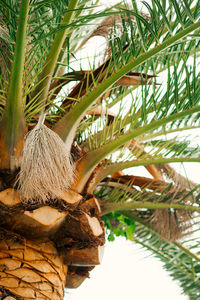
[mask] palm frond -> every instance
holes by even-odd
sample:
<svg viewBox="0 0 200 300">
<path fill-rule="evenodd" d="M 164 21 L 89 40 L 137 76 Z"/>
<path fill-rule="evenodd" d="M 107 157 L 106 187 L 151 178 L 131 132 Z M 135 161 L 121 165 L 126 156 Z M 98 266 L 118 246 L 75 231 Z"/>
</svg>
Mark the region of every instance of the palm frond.
<svg viewBox="0 0 200 300">
<path fill-rule="evenodd" d="M 108 178 L 100 183 L 98 185 L 97 194 L 103 201 L 103 214 L 107 214 L 112 211 L 123 211 L 130 210 L 134 211 L 135 215 L 142 216 L 146 212 L 147 214 L 146 221 L 153 226 L 154 229 L 164 238 L 168 240 L 176 240 L 181 238 L 185 234 L 189 234 L 194 223 L 193 219 L 195 215 L 193 205 L 198 207 L 199 199 L 199 185 L 192 186 L 189 183 L 185 186 L 181 186 L 177 184 L 143 177 L 135 176 L 121 175 L 114 178 Z M 197 208 L 197 215 L 199 212 Z"/>
<path fill-rule="evenodd" d="M 140 244 L 142 248 L 147 250 L 154 256 L 158 258 L 163 262 L 163 266 L 173 279 L 179 283 L 181 287 L 183 292 L 188 295 L 191 300 L 195 300 L 200 296 L 199 292 L 200 288 L 199 271 L 199 261 L 200 263 L 199 253 L 195 253 L 194 250 L 199 248 L 199 238 L 194 238 L 186 247 L 179 243 L 175 242 L 169 242 L 165 240 L 161 240 L 159 236 L 153 228 L 144 223 L 140 221 L 136 223 L 137 230 L 134 239 L 136 243 Z M 134 221 L 134 215 L 133 218 Z"/>
<path fill-rule="evenodd" d="M 60 192 L 70 187 L 78 193 L 89 195 L 94 194 L 98 199 L 102 207 L 102 213 L 110 231 L 110 240 L 116 235 L 122 235 L 131 240 L 135 237 L 135 241 L 148 249 L 162 260 L 174 279 L 178 279 L 184 291 L 192 300 L 199 296 L 199 239 L 195 239 L 198 234 L 200 205 L 200 186 L 177 172 L 169 163 L 200 162 L 200 148 L 194 138 L 188 134 L 188 130 L 193 133 L 200 125 L 199 47 L 200 43 L 200 2 L 195 0 L 145 1 L 140 4 L 135 0 L 128 4 L 124 1 L 107 8 L 101 7 L 98 0 L 77 0 L 73 1 L 61 0 L 2 0 L 0 10 L 0 110 L 1 120 L 0 143 L 2 164 L 9 159 L 13 160 L 15 165 L 26 171 L 20 182 L 21 186 L 27 187 L 26 180 L 33 185 L 32 198 L 47 200 L 60 197 Z M 145 167 L 153 178 L 127 175 L 136 166 Z M 89 54 L 91 40 L 99 36 L 104 40 L 93 56 Z M 40 113 L 46 111 L 45 124 L 42 129 L 46 132 L 37 131 L 41 121 Z M 1 165 L 2 174 L 12 171 L 9 165 Z M 29 137 L 34 136 L 23 146 L 25 131 L 29 132 Z M 72 169 L 77 173 L 66 182 L 67 177 Z M 17 152 L 18 166 L 12 154 L 13 150 Z M 30 199 L 30 189 L 24 193 L 24 198 Z M 36 172 L 31 183 L 29 177 L 31 171 Z M 46 186 L 42 178 L 51 178 Z M 20 146 L 15 141 L 20 133 Z M 28 156 L 20 156 L 23 148 Z M 70 153 L 73 159 L 73 166 L 71 170 Z M 193 233 L 195 238 L 190 240 L 188 235 Z M 42 165 L 43 177 L 38 171 Z M 10 142 L 5 138 L 9 133 Z M 39 183 L 40 190 L 36 193 Z M 65 168 L 62 164 L 66 160 Z"/>
</svg>

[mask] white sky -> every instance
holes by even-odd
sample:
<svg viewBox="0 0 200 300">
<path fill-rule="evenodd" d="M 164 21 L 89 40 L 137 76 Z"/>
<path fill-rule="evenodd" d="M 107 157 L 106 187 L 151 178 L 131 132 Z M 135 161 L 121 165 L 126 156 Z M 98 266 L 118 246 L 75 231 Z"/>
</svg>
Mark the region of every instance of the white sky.
<svg viewBox="0 0 200 300">
<path fill-rule="evenodd" d="M 189 298 L 181 294 L 181 290 L 176 282 L 173 282 L 166 272 L 162 268 L 162 263 L 155 258 L 146 256 L 150 255 L 145 251 L 140 249 L 140 247 L 132 242 L 127 241 L 123 238 L 119 238 L 114 242 L 107 242 L 105 249 L 104 257 L 101 266 L 97 266 L 91 273 L 91 278 L 85 280 L 83 284 L 77 289 L 66 291 L 65 300 L 76 300 L 80 299 L 85 300 L 96 300 L 109 299 L 120 300 L 124 299 L 131 300 L 170 300 L 168 299 L 177 300 L 189 300 Z"/>
</svg>

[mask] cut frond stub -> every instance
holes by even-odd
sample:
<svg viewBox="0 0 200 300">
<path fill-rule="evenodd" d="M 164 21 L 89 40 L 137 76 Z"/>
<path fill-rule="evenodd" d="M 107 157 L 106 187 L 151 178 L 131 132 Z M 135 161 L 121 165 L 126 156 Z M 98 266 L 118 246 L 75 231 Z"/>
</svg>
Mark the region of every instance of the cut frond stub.
<svg viewBox="0 0 200 300">
<path fill-rule="evenodd" d="M 72 182 L 74 173 L 70 158 L 70 153 L 66 151 L 66 146 L 59 136 L 39 121 L 35 128 L 27 135 L 24 146 L 21 168 L 18 179 L 20 195 L 24 200 L 31 200 L 36 199 L 41 201 L 45 201 L 48 199 L 59 198 L 63 190 L 65 190 L 69 188 Z"/>
</svg>

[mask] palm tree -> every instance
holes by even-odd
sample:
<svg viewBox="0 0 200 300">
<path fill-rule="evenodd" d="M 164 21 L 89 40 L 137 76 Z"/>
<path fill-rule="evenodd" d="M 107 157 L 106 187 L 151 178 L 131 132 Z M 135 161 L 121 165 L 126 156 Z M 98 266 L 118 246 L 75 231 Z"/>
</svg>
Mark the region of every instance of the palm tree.
<svg viewBox="0 0 200 300">
<path fill-rule="evenodd" d="M 200 24 L 198 20 L 200 11 L 199 1 L 165 1 L 153 0 L 149 3 L 145 2 L 139 8 L 137 2 L 118 4 L 106 9 L 98 5 L 100 1 L 66 0 L 2 0 L 0 8 L 0 105 L 1 109 L 0 144 L 0 187 L 0 291 L 1 299 L 63 299 L 64 287 L 75 288 L 81 284 L 95 265 L 100 264 L 105 240 L 105 224 L 109 240 L 113 240 L 115 236 L 122 235 L 142 245 L 161 259 L 173 278 L 179 281 L 184 292 L 192 299 L 197 299 L 200 294 L 198 238 L 199 196 L 199 186 L 173 169 L 170 163 L 200 162 L 200 148 L 188 134 L 199 127 L 200 108 L 199 104 L 200 94 L 198 62 Z M 88 59 L 88 67 L 83 67 L 81 53 L 94 38 L 99 36 L 105 39 L 104 50 L 101 55 Z M 144 177 L 133 174 L 136 166 L 144 167 L 150 176 Z"/>
</svg>

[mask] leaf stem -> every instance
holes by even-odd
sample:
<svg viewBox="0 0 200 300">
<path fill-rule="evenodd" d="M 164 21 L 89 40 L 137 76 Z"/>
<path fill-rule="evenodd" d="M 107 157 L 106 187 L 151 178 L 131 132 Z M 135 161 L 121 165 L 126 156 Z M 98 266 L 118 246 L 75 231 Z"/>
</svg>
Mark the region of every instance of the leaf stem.
<svg viewBox="0 0 200 300">
<path fill-rule="evenodd" d="M 100 181 L 107 176 L 114 173 L 119 171 L 125 169 L 138 166 L 144 166 L 160 164 L 174 163 L 178 163 L 185 162 L 183 163 L 190 162 L 200 162 L 200 157 L 198 158 L 189 158 L 183 157 L 179 158 L 179 157 L 166 158 L 160 157 L 161 158 L 156 158 L 140 159 L 122 162 L 116 163 L 114 163 L 103 168 L 103 169 L 100 174 L 101 174 L 101 177 L 98 178 L 99 180 Z"/>
<path fill-rule="evenodd" d="M 46 59 L 46 62 L 42 71 L 40 74 L 38 81 L 40 83 L 37 87 L 33 96 L 40 95 L 39 100 L 45 103 L 47 98 L 54 70 L 60 53 L 67 34 L 69 29 L 68 26 L 71 22 L 72 20 L 78 4 L 79 0 L 74 0 L 69 2 L 68 8 L 64 15 L 63 19 L 60 25 L 62 26 L 66 26 L 66 29 L 61 31 L 56 34 L 55 38 L 52 43 L 51 47 Z"/>
<path fill-rule="evenodd" d="M 200 257 L 191 252 L 190 250 L 184 247 L 178 242 L 173 242 L 174 246 L 175 245 L 184 252 L 188 255 L 192 257 L 194 259 L 200 262 Z"/>
<path fill-rule="evenodd" d="M 122 202 L 110 203 L 104 203 L 104 207 L 102 213 L 102 215 L 105 215 L 113 211 L 122 211 L 138 209 L 173 209 L 189 211 L 193 211 L 200 212 L 200 207 L 196 206 L 186 205 L 174 203 L 160 203 L 144 202 L 136 201 L 133 201 L 129 202 L 125 202 L 127 203 Z"/>
<path fill-rule="evenodd" d="M 29 7 L 29 0 L 22 0 L 20 10 L 17 33 L 16 39 L 16 43 L 14 55 L 8 92 L 5 111 L 1 123 L 0 135 L 1 143 L 1 150 L 3 154 L 0 156 L 3 157 L 1 164 L 2 167 L 12 168 L 10 165 L 10 161 L 9 157 L 15 156 L 16 149 L 18 148 L 19 140 L 23 137 L 25 129 L 24 106 L 24 99 L 22 91 L 23 85 L 24 62 L 25 60 L 26 34 L 27 23 Z M 9 152 L 6 154 L 5 152 Z"/>
</svg>

